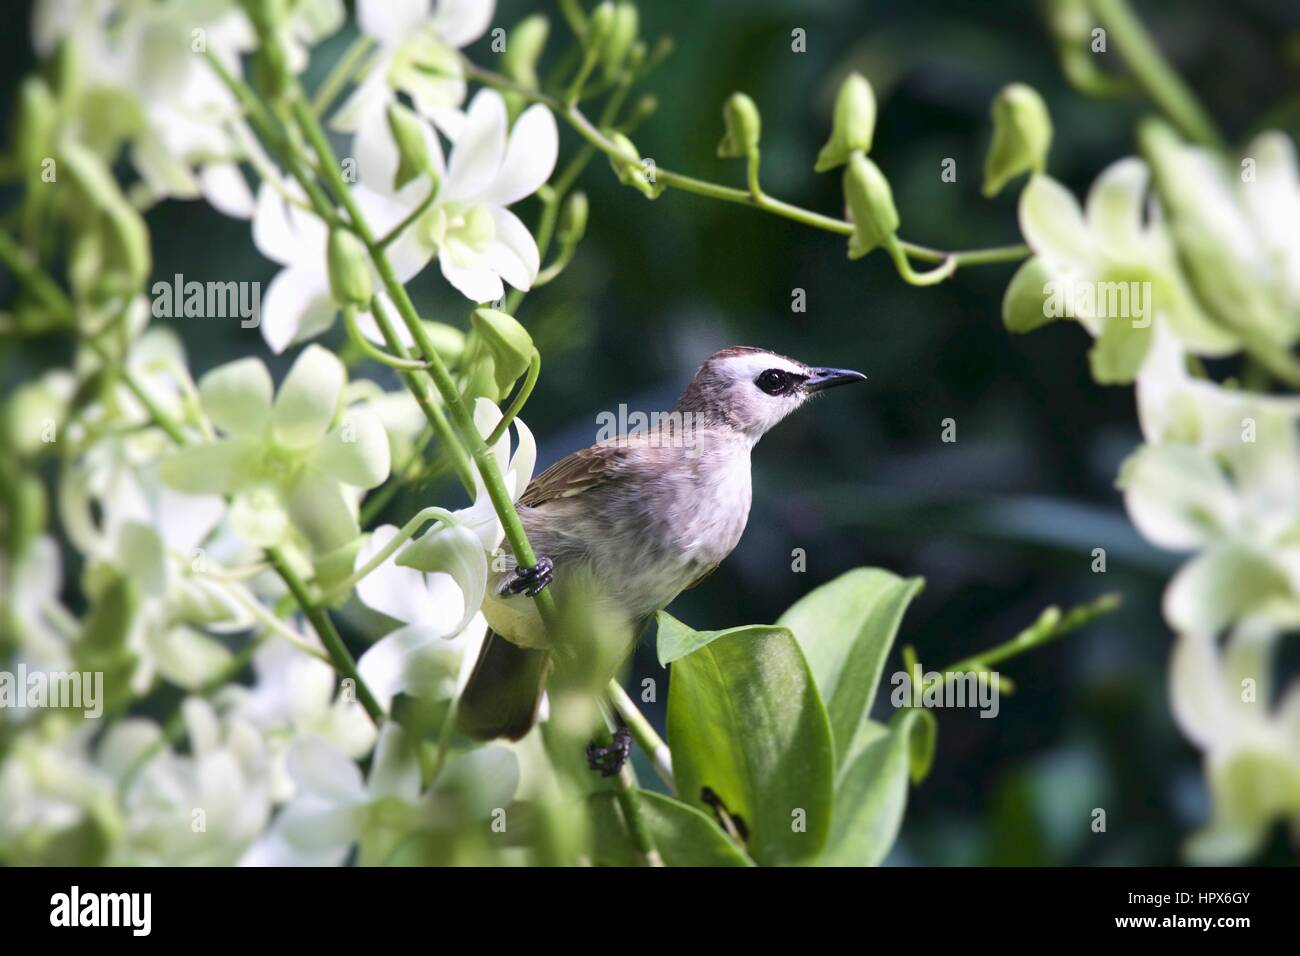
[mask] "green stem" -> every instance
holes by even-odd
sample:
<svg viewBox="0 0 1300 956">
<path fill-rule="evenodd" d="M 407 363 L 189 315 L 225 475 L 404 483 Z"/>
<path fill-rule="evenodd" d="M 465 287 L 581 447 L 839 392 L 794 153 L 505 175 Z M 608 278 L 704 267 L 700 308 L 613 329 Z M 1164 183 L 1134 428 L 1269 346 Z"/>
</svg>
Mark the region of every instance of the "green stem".
<svg viewBox="0 0 1300 956">
<path fill-rule="evenodd" d="M 641 804 L 639 787 L 635 772 L 630 760 L 625 762 L 614 779 L 614 792 L 621 809 L 628 832 L 645 866 L 654 867 L 664 866 L 644 816 Z M 607 746 L 613 741 L 608 727 L 613 723 L 605 707 L 601 705 L 602 721 L 594 742 L 599 745 Z"/>
<path fill-rule="evenodd" d="M 1200 104 L 1190 89 L 1170 66 L 1140 20 L 1134 13 L 1127 0 L 1090 0 L 1093 12 L 1112 37 L 1119 52 L 1138 81 L 1157 104 L 1187 137 L 1206 145 L 1222 150 L 1223 141 L 1209 115 Z"/>
<path fill-rule="evenodd" d="M 375 724 L 380 726 L 385 718 L 384 711 L 357 671 L 356 662 L 344 644 L 328 615 L 312 598 L 305 585 L 277 545 L 266 549 L 267 557 L 287 586 L 324 645 L 336 671 L 344 677 L 353 680 L 358 699 Z"/>
<path fill-rule="evenodd" d="M 450 458 L 462 486 L 471 500 L 477 496 L 477 485 L 472 464 L 455 435 L 441 408 L 419 376 L 412 372 L 401 372 L 403 379 L 434 431 L 444 451 Z M 409 352 L 398 336 L 396 329 L 381 300 L 376 295 L 372 300 L 372 313 L 391 351 L 402 357 L 409 357 Z"/>
<path fill-rule="evenodd" d="M 1046 609 L 1035 623 L 1004 643 L 956 662 L 942 669 L 940 673 L 978 671 L 987 670 L 996 664 L 1053 641 L 1116 609 L 1120 603 L 1120 596 L 1116 594 L 1106 594 L 1088 603 L 1077 607 L 1064 614 L 1054 607 Z"/>
<path fill-rule="evenodd" d="M 0 260 L 10 267 L 19 281 L 23 283 L 61 319 L 68 324 L 75 323 L 76 312 L 72 302 L 60 287 L 41 269 L 39 265 L 6 231 L 0 230 Z"/>
<path fill-rule="evenodd" d="M 340 173 L 321 125 L 299 97 L 292 105 L 293 115 L 316 154 L 320 170 L 348 214 L 354 229 L 367 248 L 383 283 L 428 365 L 427 372 L 450 414 L 452 424 L 462 444 L 470 453 L 517 561 L 522 567 L 535 565 L 537 560 L 493 454 L 476 428 L 471 411 L 461 396 L 383 249 L 378 247 L 375 238 Z M 556 622 L 556 607 L 548 589 L 534 597 L 546 629 L 553 633 Z"/>
<path fill-rule="evenodd" d="M 343 599 L 363 579 L 378 568 L 409 540 L 430 520 L 436 520 L 446 525 L 455 524 L 455 518 L 448 510 L 433 506 L 421 510 L 404 524 L 397 534 L 364 564 L 346 579 L 331 587 L 329 591 L 321 597 L 322 603 L 330 604 Z"/>
<path fill-rule="evenodd" d="M 384 236 L 377 241 L 377 246 L 384 250 L 411 225 L 421 217 L 435 201 L 439 191 L 438 184 L 433 184 L 428 195 L 405 217 Z"/>
<path fill-rule="evenodd" d="M 343 310 L 344 322 L 351 341 L 366 356 L 379 363 L 398 370 L 413 371 L 426 369 L 426 363 L 414 359 L 397 357 L 384 352 L 366 339 L 357 326 L 356 307 L 348 304 Z"/>
<path fill-rule="evenodd" d="M 755 208 L 792 221 L 838 235 L 849 236 L 855 229 L 851 222 L 822 214 L 774 198 L 759 190 L 753 191 L 755 175 L 751 180 L 751 189 L 740 189 L 700 179 L 656 166 L 656 182 L 671 188 L 717 200 Z M 526 88 L 493 71 L 484 69 L 466 61 L 467 75 L 491 87 L 515 93 L 546 105 L 572 126 L 593 148 L 615 158 L 621 157 L 617 147 L 577 106 L 540 92 Z M 952 262 L 951 268 L 1016 261 L 1026 258 L 1032 253 L 1027 246 L 1020 245 L 951 252 L 938 251 L 925 246 L 899 240 L 899 247 L 908 254 L 922 260 L 943 263 Z"/>
<path fill-rule="evenodd" d="M 885 249 L 892 259 L 899 274 L 909 284 L 917 286 L 928 286 L 940 283 L 952 275 L 958 265 L 955 257 L 949 256 L 936 268 L 923 273 L 917 273 L 910 264 L 905 250 L 896 236 L 892 236 L 885 242 Z"/>
<path fill-rule="evenodd" d="M 675 780 L 673 774 L 671 752 L 668 746 L 658 735 L 655 730 L 617 680 L 611 680 L 607 688 L 610 703 L 632 733 L 633 738 L 651 760 L 656 773 L 669 789 L 670 793 L 675 793 Z"/>
<path fill-rule="evenodd" d="M 490 448 L 495 446 L 518 415 L 530 396 L 540 374 L 541 359 L 539 351 L 534 348 L 524 380 L 500 421 L 486 440 L 486 444 Z"/>
<path fill-rule="evenodd" d="M 335 65 L 312 99 L 312 109 L 317 116 L 323 116 L 343 88 L 350 80 L 358 67 L 373 45 L 373 40 L 368 34 L 360 34 L 352 43 Z"/>
</svg>

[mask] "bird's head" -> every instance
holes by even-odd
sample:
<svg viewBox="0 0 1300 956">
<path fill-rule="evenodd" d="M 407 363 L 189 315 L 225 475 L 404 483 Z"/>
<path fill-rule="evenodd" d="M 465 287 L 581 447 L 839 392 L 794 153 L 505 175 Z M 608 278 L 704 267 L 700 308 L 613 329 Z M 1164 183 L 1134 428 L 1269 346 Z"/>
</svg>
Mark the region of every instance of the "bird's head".
<svg viewBox="0 0 1300 956">
<path fill-rule="evenodd" d="M 710 423 L 725 424 L 756 440 L 816 394 L 828 388 L 865 380 L 866 375 L 847 369 L 810 366 L 766 350 L 749 347 L 732 347 L 715 353 L 706 360 L 677 403 L 676 410 L 694 413 Z"/>
</svg>

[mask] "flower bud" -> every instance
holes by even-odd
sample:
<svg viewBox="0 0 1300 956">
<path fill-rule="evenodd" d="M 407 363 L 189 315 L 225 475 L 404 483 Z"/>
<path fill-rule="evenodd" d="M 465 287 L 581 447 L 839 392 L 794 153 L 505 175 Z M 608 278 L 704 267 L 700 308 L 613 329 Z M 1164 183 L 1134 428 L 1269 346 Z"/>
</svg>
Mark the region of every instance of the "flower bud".
<svg viewBox="0 0 1300 956">
<path fill-rule="evenodd" d="M 408 183 L 422 175 L 428 175 L 436 186 L 438 177 L 431 160 L 423 126 L 412 111 L 394 102 L 387 109 L 386 114 L 388 126 L 399 154 L 399 162 L 392 187 L 398 191 Z"/>
<path fill-rule="evenodd" d="M 505 394 L 511 386 L 528 368 L 535 350 L 531 337 L 521 324 L 510 315 L 490 308 L 478 308 L 471 315 L 471 327 L 493 359 L 495 380 L 498 394 Z"/>
<path fill-rule="evenodd" d="M 14 139 L 22 168 L 21 172 L 26 176 L 40 177 L 42 160 L 49 155 L 51 138 L 58 118 L 58 110 L 49 86 L 39 77 L 30 77 L 23 82 L 19 95 L 14 128 Z"/>
<path fill-rule="evenodd" d="M 623 66 L 639 32 L 639 13 L 635 3 L 623 0 L 615 5 L 612 19 L 605 40 L 601 57 L 602 65 L 607 76 L 616 74 Z"/>
<path fill-rule="evenodd" d="M 355 306 L 368 309 L 372 293 L 372 285 L 368 258 L 359 238 L 343 228 L 334 228 L 329 233 L 327 258 L 330 286 L 333 297 L 342 306 Z"/>
<path fill-rule="evenodd" d="M 861 74 L 853 72 L 843 81 L 837 95 L 833 116 L 833 125 L 831 137 L 819 153 L 815 166 L 815 172 L 825 172 L 847 162 L 851 153 L 856 150 L 867 152 L 871 149 L 877 110 L 875 95 L 870 83 Z"/>
<path fill-rule="evenodd" d="M 854 230 L 849 243 L 849 258 L 859 258 L 891 238 L 896 232 L 900 223 L 888 180 L 876 165 L 858 150 L 850 155 L 843 179 L 844 194 L 854 225 Z"/>
<path fill-rule="evenodd" d="M 658 198 L 664 187 L 651 181 L 650 176 L 638 151 L 630 139 L 622 133 L 614 132 L 609 134 L 609 138 L 619 150 L 619 155 L 610 157 L 611 165 L 620 183 L 631 186 L 650 199 Z"/>
<path fill-rule="evenodd" d="M 1044 170 L 1053 132 L 1047 107 L 1037 92 L 1027 85 L 1017 83 L 1006 86 L 995 99 L 992 106 L 994 128 L 993 137 L 986 157 L 983 192 L 988 198 L 996 195 L 1008 180 L 1024 172 L 1040 172 Z"/>
<path fill-rule="evenodd" d="M 575 191 L 567 197 L 560 214 L 557 231 L 557 239 L 562 246 L 573 246 L 580 242 L 585 232 L 588 219 L 589 204 L 586 194 L 581 191 Z"/>
<path fill-rule="evenodd" d="M 536 67 L 545 47 L 549 33 L 549 20 L 544 14 L 532 14 L 515 25 L 508 38 L 505 52 L 502 57 L 502 71 L 518 84 L 532 90 L 538 89 L 539 83 Z"/>
<path fill-rule="evenodd" d="M 615 4 L 610 0 L 604 0 L 591 11 L 583 39 L 584 43 L 588 48 L 602 51 L 614 28 L 616 17 Z"/>
<path fill-rule="evenodd" d="M 725 134 L 718 147 L 718 156 L 724 158 L 737 158 L 749 156 L 758 152 L 761 129 L 761 118 L 758 110 L 752 99 L 744 93 L 736 92 L 726 101 L 723 111 Z"/>
</svg>

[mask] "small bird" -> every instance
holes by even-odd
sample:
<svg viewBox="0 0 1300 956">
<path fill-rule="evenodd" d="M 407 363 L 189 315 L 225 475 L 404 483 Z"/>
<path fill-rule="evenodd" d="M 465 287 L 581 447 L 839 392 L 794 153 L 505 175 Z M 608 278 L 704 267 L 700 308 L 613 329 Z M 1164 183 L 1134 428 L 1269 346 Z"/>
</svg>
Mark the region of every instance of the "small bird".
<svg viewBox="0 0 1300 956">
<path fill-rule="evenodd" d="M 750 453 L 762 435 L 822 390 L 866 379 L 861 372 L 808 365 L 763 349 L 734 346 L 714 353 L 705 361 L 672 410 L 651 430 L 606 440 L 564 458 L 534 478 L 518 500 L 520 518 L 538 559 L 534 566 L 521 568 L 509 553 L 495 564 L 483 610 L 490 627 L 458 706 L 458 729 L 473 739 L 522 738 L 534 724 L 557 649 L 548 637 L 532 597 L 553 582 L 557 601 L 562 607 L 566 594 L 597 603 L 632 624 L 632 635 L 639 635 L 653 615 L 712 572 L 737 545 L 746 525 L 751 503 Z"/>
</svg>

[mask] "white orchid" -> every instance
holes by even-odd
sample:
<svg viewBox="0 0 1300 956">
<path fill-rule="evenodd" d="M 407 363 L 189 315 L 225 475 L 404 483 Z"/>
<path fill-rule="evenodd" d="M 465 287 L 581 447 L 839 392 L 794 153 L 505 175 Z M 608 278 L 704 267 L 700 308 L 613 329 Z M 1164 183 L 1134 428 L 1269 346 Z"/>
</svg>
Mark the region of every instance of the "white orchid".
<svg viewBox="0 0 1300 956">
<path fill-rule="evenodd" d="M 483 35 L 494 16 L 495 0 L 359 0 L 357 10 L 360 29 L 377 42 L 380 48 L 367 67 L 366 76 L 331 121 L 336 130 L 355 132 L 376 116 L 382 119 L 386 107 L 396 101 L 398 92 L 408 95 L 419 111 L 453 137 L 459 135 L 463 119 L 458 109 L 466 96 L 464 72 L 458 51 Z"/>
<path fill-rule="evenodd" d="M 293 742 L 307 735 L 319 736 L 347 757 L 357 760 L 369 753 L 376 740 L 375 726 L 359 702 L 341 691 L 336 693 L 336 675 L 330 666 L 285 641 L 273 638 L 257 650 L 253 662 L 256 680 L 251 688 L 233 684 L 223 689 L 216 701 L 223 712 L 247 722 L 259 731 L 275 764 L 272 794 L 277 803 L 287 799 L 295 792 L 285 764 L 287 752 Z M 319 639 L 308 631 L 307 638 L 319 648 Z"/>
<path fill-rule="evenodd" d="M 199 397 L 204 411 L 226 437 L 213 441 L 189 445 L 172 452 L 161 464 L 162 481 L 187 494 L 233 494 L 231 525 L 246 541 L 261 546 L 277 544 L 293 529 L 318 554 L 349 543 L 357 536 L 357 489 L 373 488 L 386 478 L 390 469 L 389 444 L 382 425 L 368 411 L 340 408 L 346 373 L 337 356 L 313 344 L 298 357 L 272 402 L 273 385 L 267 368 L 257 359 L 236 360 L 209 373 L 199 382 Z"/>
<path fill-rule="evenodd" d="M 1129 514 L 1141 533 L 1160 547 L 1200 552 L 1174 577 L 1165 595 L 1165 614 L 1172 628 L 1181 633 L 1199 629 L 1214 633 L 1267 601 L 1300 606 L 1300 401 L 1232 391 L 1187 374 L 1184 352 L 1168 336 L 1159 337 L 1138 381 L 1139 412 L 1148 442 L 1126 462 L 1120 480 Z"/>
<path fill-rule="evenodd" d="M 537 191 L 551 177 L 558 151 L 558 134 L 554 118 L 545 106 L 535 105 L 524 111 L 511 129 L 504 99 L 495 90 L 481 90 L 471 102 L 464 125 L 445 164 L 435 136 L 426 124 L 424 132 L 430 162 L 438 176 L 437 194 L 432 204 L 394 241 L 389 253 L 402 282 L 419 273 L 436 256 L 446 281 L 475 303 L 497 301 L 504 293 L 503 281 L 518 289 L 529 290 L 539 271 L 539 253 L 533 235 L 507 207 Z M 357 138 L 356 149 L 361 185 L 357 192 L 369 217 L 380 224 L 397 225 L 421 206 L 433 187 L 425 176 L 394 190 L 400 155 L 383 112 L 367 117 Z"/>
<path fill-rule="evenodd" d="M 1170 689 L 1174 714 L 1182 730 L 1203 753 L 1213 808 L 1209 824 L 1189 840 L 1186 853 L 1193 862 L 1215 864 L 1234 862 L 1257 854 L 1277 820 L 1288 822 L 1294 838 L 1300 838 L 1300 681 L 1295 681 L 1274 705 L 1271 656 L 1277 651 L 1278 622 L 1257 616 L 1236 627 L 1221 649 L 1212 634 L 1204 631 L 1187 632 L 1178 638 L 1170 665 Z"/>
<path fill-rule="evenodd" d="M 188 698 L 181 707 L 190 750 L 184 755 L 166 747 L 161 728 L 148 720 L 130 719 L 112 727 L 100 745 L 97 760 L 121 793 L 125 830 L 109 858 L 113 865 L 195 865 L 218 866 L 234 864 L 264 831 L 271 815 L 272 762 L 256 729 L 238 718 L 220 718 L 210 704 L 200 698 Z"/>
<path fill-rule="evenodd" d="M 448 807 L 455 806 L 457 819 L 484 819 L 510 803 L 519 785 L 519 763 L 513 751 L 501 746 L 484 747 L 449 759 L 434 787 L 422 793 L 420 764 L 415 749 L 417 745 L 398 724 L 388 723 L 381 729 L 368 776 L 364 781 L 358 767 L 319 737 L 304 737 L 292 748 L 287 762 L 298 793 L 280 812 L 269 830 L 240 862 L 246 866 L 341 865 L 357 845 L 359 865 L 379 865 L 390 862 L 411 837 L 421 832 L 435 832 L 446 820 Z"/>
<path fill-rule="evenodd" d="M 1128 158 L 1107 167 L 1089 190 L 1085 211 L 1063 186 L 1046 175 L 1033 175 L 1020 197 L 1019 214 L 1022 233 L 1036 255 L 1022 266 L 1007 289 L 1003 307 L 1006 324 L 1014 331 L 1027 331 L 1057 317 L 1075 318 L 1097 341 L 1090 355 L 1094 377 L 1103 384 L 1132 382 L 1149 350 L 1153 327 L 1166 325 L 1192 353 L 1210 356 L 1228 355 L 1240 346 L 1235 336 L 1217 325 L 1203 312 L 1179 268 L 1174 247 L 1155 203 L 1148 203 L 1149 169 L 1140 159 Z"/>
</svg>

